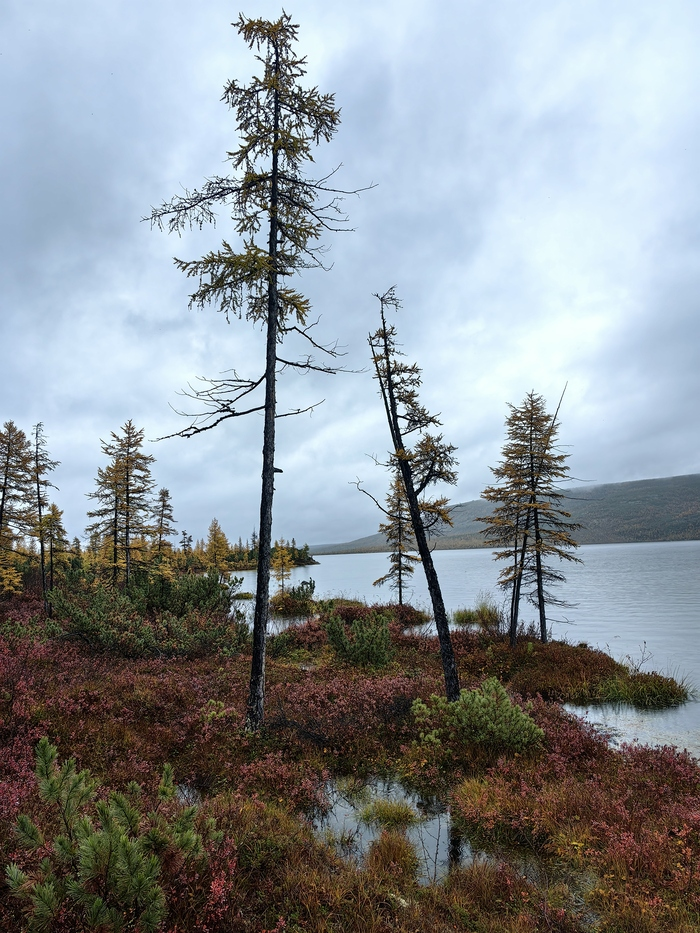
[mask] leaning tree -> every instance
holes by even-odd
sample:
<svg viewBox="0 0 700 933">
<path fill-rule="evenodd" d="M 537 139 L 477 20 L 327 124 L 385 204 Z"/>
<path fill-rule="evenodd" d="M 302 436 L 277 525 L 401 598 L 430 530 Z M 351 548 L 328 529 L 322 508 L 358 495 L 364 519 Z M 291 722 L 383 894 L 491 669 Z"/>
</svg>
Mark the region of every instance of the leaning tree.
<svg viewBox="0 0 700 933">
<path fill-rule="evenodd" d="M 417 548 L 425 573 L 439 641 L 447 698 L 451 702 L 460 698 L 459 680 L 444 602 L 428 539 L 428 530 L 442 523 L 451 524 L 445 496 L 430 500 L 425 494 L 432 485 L 442 482 L 450 484 L 456 483 L 454 447 L 446 443 L 441 435 L 430 431 L 441 424 L 439 419 L 420 404 L 418 393 L 421 383 L 421 371 L 417 364 L 404 363 L 396 339 L 396 328 L 386 322 L 387 309 L 397 310 L 402 307 L 393 287 L 382 295 L 376 295 L 380 303 L 381 327 L 368 337 L 376 378 L 379 384 L 391 438 L 390 464 L 401 476 Z"/>
<path fill-rule="evenodd" d="M 506 421 L 507 439 L 502 451 L 502 459 L 497 467 L 491 468 L 498 483 L 483 490 L 482 497 L 495 506 L 491 515 L 476 519 L 487 525 L 482 531 L 486 545 L 496 550 L 496 559 L 508 562 L 498 577 L 500 586 L 510 591 L 510 643 L 516 644 L 520 602 L 524 585 L 526 598 L 538 609 L 541 640 L 547 642 L 546 605 L 567 605 L 552 593 L 548 586 L 565 581 L 564 574 L 550 563 L 551 559 L 581 562 L 572 552 L 578 546 L 572 535 L 582 526 L 570 521 L 571 515 L 561 504 L 565 496 L 559 484 L 568 478 L 567 454 L 557 446 L 560 401 L 554 415 L 548 414 L 544 398 L 530 391 L 520 407 L 509 405 L 510 413 Z"/>
<path fill-rule="evenodd" d="M 184 393 L 200 405 L 189 426 L 176 434 L 187 438 L 210 429 L 228 419 L 260 411 L 264 413 L 261 492 L 256 597 L 253 630 L 253 653 L 246 721 L 248 730 L 257 730 L 263 721 L 266 628 L 268 619 L 272 524 L 275 466 L 275 418 L 301 412 L 301 408 L 278 413 L 276 389 L 278 369 L 292 367 L 305 371 L 336 372 L 332 363 L 317 364 L 311 354 L 318 350 L 336 357 L 335 348 L 322 346 L 312 337 L 309 300 L 293 287 L 290 278 L 303 269 L 323 266 L 321 238 L 325 231 L 345 229 L 339 202 L 344 193 L 331 186 L 332 174 L 315 180 L 304 174 L 316 145 L 333 137 L 340 122 L 333 94 L 321 94 L 317 88 L 304 88 L 299 82 L 306 72 L 306 60 L 293 51 L 299 29 L 285 12 L 277 21 L 239 17 L 234 25 L 263 68 L 246 86 L 233 80 L 226 84 L 222 98 L 235 113 L 239 137 L 238 147 L 227 155 L 235 174 L 207 179 L 200 190 L 186 191 L 150 213 L 151 224 L 179 234 L 186 228 L 215 222 L 217 208 L 229 210 L 240 243 L 236 249 L 224 240 L 220 248 L 195 261 L 174 260 L 178 268 L 198 283 L 189 307 L 213 305 L 227 317 L 242 317 L 266 329 L 265 363 L 255 375 L 244 376 L 232 369 L 230 379 L 203 379 L 201 388 Z M 280 354 L 282 341 L 293 334 L 308 341 L 306 352 L 294 360 Z"/>
</svg>

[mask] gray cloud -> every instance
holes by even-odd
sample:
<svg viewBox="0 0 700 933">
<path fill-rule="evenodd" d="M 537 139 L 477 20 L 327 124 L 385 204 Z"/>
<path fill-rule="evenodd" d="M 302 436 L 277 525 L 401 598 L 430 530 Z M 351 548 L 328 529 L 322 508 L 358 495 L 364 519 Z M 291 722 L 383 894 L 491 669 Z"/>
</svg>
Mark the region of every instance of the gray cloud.
<svg viewBox="0 0 700 933">
<path fill-rule="evenodd" d="M 301 282 L 320 318 L 319 337 L 345 345 L 347 368 L 366 371 L 328 377 L 283 375 L 281 403 L 297 408 L 326 399 L 312 414 L 280 421 L 275 533 L 308 541 L 341 540 L 373 531 L 378 515 L 350 484 L 359 475 L 381 496 L 387 480 L 366 455 L 383 457 L 389 444 L 368 363 L 366 336 L 377 325 L 375 293 L 395 284 L 405 304 L 397 323 L 406 354 L 424 367 L 424 402 L 442 414 L 446 436 L 459 447 L 460 475 L 455 500 L 477 497 L 499 455 L 507 406 L 535 388 L 554 406 L 567 380 L 561 432 L 575 475 L 603 482 L 698 471 L 698 257 L 700 112 L 696 50 L 700 10 L 692 0 L 574 4 L 550 0 L 331 4 L 302 0 L 293 11 L 309 61 L 309 80 L 335 93 L 344 120 L 335 141 L 317 152 L 319 173 L 344 163 L 337 176 L 341 187 L 378 186 L 345 202 L 354 232 L 333 237 L 330 273 L 308 272 Z M 100 458 L 99 441 L 131 417 L 152 439 L 178 430 L 179 388 L 229 368 L 255 373 L 261 361 L 261 334 L 244 322 L 225 323 L 214 311 L 187 311 L 188 284 L 172 265 L 172 255 L 193 259 L 232 233 L 224 216 L 215 229 L 168 238 L 139 221 L 151 206 L 225 168 L 225 151 L 235 146 L 235 122 L 218 99 L 225 79 L 251 75 L 253 59 L 230 25 L 237 12 L 221 0 L 195 10 L 186 2 L 22 3 L 7 2 L 0 48 L 0 119 L 6 130 L 0 157 L 3 221 L 0 231 L 0 283 L 4 386 L 0 415 L 27 429 L 42 419 L 59 467 L 57 499 L 71 534 L 80 534 Z M 215 515 L 231 537 L 248 536 L 256 523 L 262 423 L 255 415 L 189 441 L 167 440 L 153 446 L 156 482 L 170 487 L 180 527 L 201 537 Z M 259 2 L 248 15 L 278 16 L 277 6 Z"/>
</svg>

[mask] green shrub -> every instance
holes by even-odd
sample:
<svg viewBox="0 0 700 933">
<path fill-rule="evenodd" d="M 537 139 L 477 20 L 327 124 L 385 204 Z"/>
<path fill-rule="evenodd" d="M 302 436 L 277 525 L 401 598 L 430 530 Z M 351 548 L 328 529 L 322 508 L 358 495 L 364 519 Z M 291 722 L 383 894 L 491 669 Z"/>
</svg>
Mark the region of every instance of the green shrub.
<svg viewBox="0 0 700 933">
<path fill-rule="evenodd" d="M 286 591 L 281 591 L 272 596 L 270 600 L 270 608 L 276 615 L 297 616 L 305 616 L 313 612 L 314 608 L 313 596 L 315 589 L 315 580 L 301 580 L 298 585 L 292 586 Z"/>
<path fill-rule="evenodd" d="M 143 615 L 128 595 L 101 587 L 69 595 L 60 591 L 52 591 L 51 598 L 56 621 L 64 632 L 85 642 L 94 650 L 132 658 L 158 656 L 173 656 L 194 657 L 217 651 L 228 653 L 240 651 L 249 640 L 249 630 L 238 614 L 230 615 L 226 612 L 189 609 L 181 616 L 164 609 L 150 618 Z"/>
<path fill-rule="evenodd" d="M 445 697 L 432 695 L 427 704 L 420 699 L 413 701 L 412 710 L 417 724 L 424 729 L 420 733 L 421 742 L 438 745 L 445 744 L 464 743 L 485 746 L 497 751 L 503 750 L 518 752 L 538 743 L 543 737 L 544 733 L 521 708 L 512 702 L 497 678 L 488 678 L 477 690 L 461 690 L 460 699 L 450 704 Z"/>
<path fill-rule="evenodd" d="M 268 636 L 266 643 L 266 652 L 269 658 L 274 659 L 282 658 L 287 656 L 293 651 L 297 649 L 293 635 L 288 631 L 281 632 Z"/>
<path fill-rule="evenodd" d="M 131 583 L 127 592 L 128 598 L 141 615 L 152 615 L 162 611 L 166 611 L 177 617 L 182 617 L 193 611 L 229 613 L 244 578 L 233 577 L 229 582 L 221 582 L 219 573 L 215 570 L 211 570 L 206 574 L 183 574 L 173 579 L 138 577 Z"/>
<path fill-rule="evenodd" d="M 145 816 L 139 807 L 141 788 L 132 781 L 125 794 L 112 791 L 106 800 L 96 799 L 97 788 L 88 770 L 77 772 L 74 758 L 66 761 L 58 768 L 56 747 L 43 737 L 36 747 L 36 774 L 41 800 L 53 813 L 48 820 L 53 838 L 49 838 L 24 814 L 17 819 L 16 832 L 20 845 L 33 853 L 46 853 L 37 866 L 26 872 L 15 861 L 6 867 L 6 880 L 14 896 L 22 902 L 30 931 L 49 931 L 58 912 L 73 912 L 83 927 L 113 933 L 130 928 L 150 933 L 158 929 L 167 911 L 164 892 L 158 880 L 165 861 L 204 859 L 202 838 L 193 828 L 197 808 L 175 805 L 176 792 L 171 768 L 166 764 L 158 792 L 159 805 Z M 213 823 L 207 824 L 207 831 L 213 836 Z"/>
<path fill-rule="evenodd" d="M 339 659 L 356 666 L 379 668 L 386 666 L 391 659 L 392 653 L 388 618 L 381 613 L 371 613 L 364 617 L 357 618 L 348 625 L 338 616 L 331 613 L 325 623 L 328 640 Z"/>
</svg>

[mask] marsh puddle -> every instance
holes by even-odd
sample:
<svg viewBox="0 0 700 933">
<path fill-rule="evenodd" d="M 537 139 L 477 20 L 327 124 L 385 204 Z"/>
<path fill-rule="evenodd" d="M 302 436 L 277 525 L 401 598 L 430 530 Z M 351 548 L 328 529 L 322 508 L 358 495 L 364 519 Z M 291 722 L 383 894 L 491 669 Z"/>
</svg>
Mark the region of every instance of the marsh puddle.
<svg viewBox="0 0 700 933">
<path fill-rule="evenodd" d="M 313 823 L 315 831 L 341 855 L 361 865 L 373 842 L 378 839 L 384 829 L 397 829 L 403 832 L 414 847 L 418 860 L 418 882 L 423 885 L 443 882 L 452 868 L 484 862 L 495 864 L 506 862 L 531 883 L 544 890 L 555 884 L 561 885 L 573 904 L 580 904 L 582 896 L 593 884 L 594 879 L 586 872 L 574 872 L 559 864 L 546 862 L 533 851 L 519 847 L 507 848 L 496 847 L 487 851 L 471 845 L 469 839 L 459 833 L 453 825 L 446 807 L 436 798 L 426 798 L 403 787 L 398 781 L 378 778 L 365 782 L 350 778 L 329 782 L 326 792 L 330 802 L 330 809 Z M 598 919 L 591 913 L 583 917 L 583 927 L 593 929 Z"/>
<path fill-rule="evenodd" d="M 454 831 L 447 809 L 435 798 L 425 798 L 414 792 L 407 791 L 398 781 L 379 778 L 364 782 L 349 778 L 330 782 L 326 789 L 330 805 L 326 813 L 314 821 L 314 829 L 344 857 L 353 859 L 359 864 L 373 842 L 378 839 L 384 829 L 396 829 L 403 832 L 414 847 L 419 861 L 418 878 L 421 884 L 443 881 L 451 867 L 484 855 L 472 852 L 468 842 Z"/>
<path fill-rule="evenodd" d="M 195 787 L 188 784 L 181 783 L 175 785 L 177 802 L 185 806 L 201 806 L 203 800 L 202 793 Z"/>
</svg>

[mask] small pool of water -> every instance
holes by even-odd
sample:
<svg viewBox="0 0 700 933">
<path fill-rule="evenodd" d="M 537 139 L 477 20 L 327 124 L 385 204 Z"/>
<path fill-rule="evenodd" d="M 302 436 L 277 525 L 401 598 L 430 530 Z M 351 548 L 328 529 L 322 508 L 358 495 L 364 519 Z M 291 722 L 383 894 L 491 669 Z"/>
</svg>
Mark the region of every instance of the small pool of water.
<svg viewBox="0 0 700 933">
<path fill-rule="evenodd" d="M 415 792 L 408 791 L 397 781 L 385 778 L 375 778 L 365 783 L 348 778 L 329 782 L 326 791 L 330 804 L 328 811 L 313 822 L 316 832 L 333 846 L 339 854 L 360 864 L 372 844 L 386 827 L 371 818 L 371 812 L 376 801 L 388 801 L 409 806 L 413 814 L 413 822 L 403 830 L 415 849 L 419 861 L 418 878 L 420 883 L 425 884 L 442 881 L 452 867 L 482 856 L 472 851 L 468 841 L 454 831 L 446 806 L 435 798 L 425 798 Z"/>
</svg>

